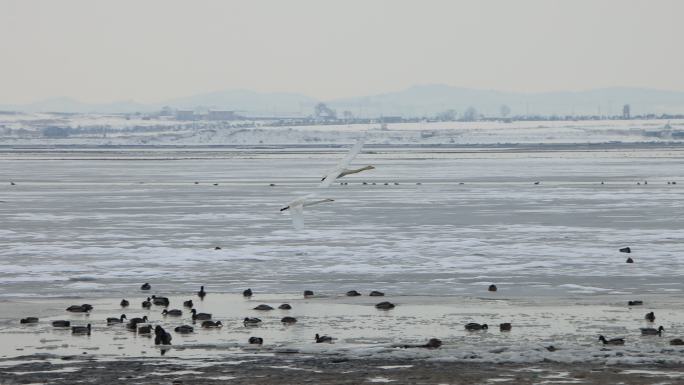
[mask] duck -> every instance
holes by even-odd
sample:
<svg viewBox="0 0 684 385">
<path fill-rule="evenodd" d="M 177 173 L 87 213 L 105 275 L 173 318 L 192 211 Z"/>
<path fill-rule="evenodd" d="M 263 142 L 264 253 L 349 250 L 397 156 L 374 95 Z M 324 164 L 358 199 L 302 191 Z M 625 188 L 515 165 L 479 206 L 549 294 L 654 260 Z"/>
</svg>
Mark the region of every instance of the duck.
<svg viewBox="0 0 684 385">
<path fill-rule="evenodd" d="M 619 252 L 624 253 L 631 253 L 631 248 L 629 247 L 624 247 L 619 249 Z"/>
<path fill-rule="evenodd" d="M 358 291 L 354 290 L 349 290 L 351 291 L 346 292 L 346 296 L 361 296 L 361 295 Z"/>
<path fill-rule="evenodd" d="M 127 318 L 125 314 L 121 314 L 121 316 L 119 317 L 110 317 L 106 319 L 107 323 L 108 324 L 123 323 L 123 320 Z"/>
<path fill-rule="evenodd" d="M 510 323 L 502 323 L 498 326 L 500 327 L 500 331 L 511 331 L 512 327 L 512 324 Z"/>
<path fill-rule="evenodd" d="M 304 290 L 304 293 L 303 294 L 305 298 L 308 297 L 314 296 L 314 292 L 311 290 Z"/>
<path fill-rule="evenodd" d="M 137 331 L 138 334 L 151 334 L 152 330 L 152 325 L 145 325 L 138 328 Z"/>
<path fill-rule="evenodd" d="M 273 307 L 270 306 L 266 304 L 261 304 L 252 309 L 255 310 L 264 311 L 268 311 L 273 310 Z"/>
<path fill-rule="evenodd" d="M 469 323 L 465 325 L 465 329 L 470 331 L 487 330 L 489 325 L 485 324 L 473 323 Z"/>
<path fill-rule="evenodd" d="M 281 319 L 281 322 L 287 324 L 293 324 L 297 322 L 297 319 L 295 318 L 290 316 L 286 316 Z"/>
<path fill-rule="evenodd" d="M 182 311 L 178 309 L 174 309 L 170 310 L 165 309 L 162 311 L 162 315 L 165 316 L 182 316 Z"/>
<path fill-rule="evenodd" d="M 442 341 L 436 338 L 430 338 L 427 343 L 422 346 L 422 347 L 430 349 L 435 349 L 441 347 L 442 343 Z"/>
<path fill-rule="evenodd" d="M 186 334 L 191 333 L 195 330 L 194 329 L 192 326 L 186 325 L 182 325 L 175 328 L 174 331 L 181 334 Z"/>
<path fill-rule="evenodd" d="M 670 340 L 669 344 L 678 346 L 680 345 L 684 345 L 684 340 L 680 339 L 681 338 L 678 338 Z"/>
<path fill-rule="evenodd" d="M 27 324 L 38 323 L 39 319 L 36 317 L 28 317 L 20 319 L 20 323 L 23 324 Z"/>
<path fill-rule="evenodd" d="M 170 302 L 168 298 L 166 297 L 160 296 L 156 296 L 154 295 L 150 298 L 152 298 L 152 302 L 154 305 L 163 306 L 169 306 Z"/>
<path fill-rule="evenodd" d="M 147 309 L 151 308 L 152 303 L 151 302 L 151 298 L 149 296 L 144 302 L 143 300 L 142 304 L 141 304 L 143 308 L 147 308 Z"/>
<path fill-rule="evenodd" d="M 157 325 L 154 330 L 155 336 L 155 345 L 170 345 L 171 343 L 172 338 L 170 334 L 171 333 L 166 332 L 161 326 Z"/>
<path fill-rule="evenodd" d="M 640 328 L 642 336 L 643 335 L 662 335 L 662 331 L 663 333 L 665 330 L 663 326 L 659 326 L 659 328 L 658 329 L 652 328 Z"/>
<path fill-rule="evenodd" d="M 251 344 L 262 345 L 263 343 L 263 338 L 259 337 L 255 337 L 253 336 L 249 338 L 248 343 Z"/>
<path fill-rule="evenodd" d="M 387 310 L 392 309 L 396 306 L 390 302 L 384 301 L 385 302 L 381 302 L 375 305 L 375 308 L 382 310 Z"/>
<path fill-rule="evenodd" d="M 496 292 L 498 289 L 496 285 L 492 284 L 488 287 L 488 291 L 491 292 Z"/>
<path fill-rule="evenodd" d="M 55 327 L 69 327 L 71 326 L 70 321 L 66 320 L 54 320 L 56 321 L 52 321 L 52 326 Z"/>
<path fill-rule="evenodd" d="M 196 309 L 192 308 L 194 309 L 191 309 L 192 317 L 193 320 L 210 320 L 212 317 L 212 315 L 208 313 L 197 313 Z"/>
<path fill-rule="evenodd" d="M 370 296 L 374 297 L 378 296 L 382 296 L 386 295 L 382 292 L 378 291 L 373 290 L 375 291 L 371 291 L 369 295 Z"/>
<path fill-rule="evenodd" d="M 252 317 L 245 317 L 243 321 L 244 326 L 257 326 L 262 323 L 262 320 L 258 319 L 260 318 Z"/>
<path fill-rule="evenodd" d="M 124 299 L 122 299 L 120 303 L 120 306 L 123 307 L 128 307 L 130 304 L 128 300 Z"/>
<path fill-rule="evenodd" d="M 216 250 L 221 250 L 223 249 L 219 246 L 217 246 L 213 249 Z"/>
<path fill-rule="evenodd" d="M 200 292 L 199 290 L 197 294 L 202 300 L 206 295 L 207 293 L 205 292 L 204 287 L 205 286 L 201 286 Z"/>
<path fill-rule="evenodd" d="M 643 305 L 643 301 L 641 300 L 630 300 L 632 301 L 628 301 L 628 306 L 638 306 Z"/>
<path fill-rule="evenodd" d="M 151 285 L 149 283 L 145 283 L 143 284 L 142 284 L 140 288 L 141 290 L 145 290 L 146 291 L 151 289 Z"/>
<path fill-rule="evenodd" d="M 600 341 L 605 345 L 624 345 L 624 338 L 619 338 L 607 339 L 602 335 L 599 336 L 599 341 Z"/>
<path fill-rule="evenodd" d="M 85 334 L 90 335 L 91 333 L 91 324 L 87 324 L 87 326 L 73 326 L 72 329 L 72 334 Z"/>
<path fill-rule="evenodd" d="M 630 257 L 628 257 L 626 261 L 626 263 L 634 263 L 634 260 Z"/>
<path fill-rule="evenodd" d="M 650 312 L 646 314 L 644 318 L 648 321 L 650 322 L 654 322 L 656 317 L 655 318 L 654 312 Z"/>
<path fill-rule="evenodd" d="M 186 300 L 188 301 L 184 301 L 183 304 L 184 307 L 193 308 L 194 306 L 193 301 L 191 300 Z"/>
<path fill-rule="evenodd" d="M 141 323 L 148 322 L 148 318 L 146 315 L 142 317 L 136 317 L 129 319 L 129 323 Z"/>
<path fill-rule="evenodd" d="M 321 336 L 317 333 L 315 336 L 315 342 L 318 343 L 332 343 L 333 339 L 332 337 L 324 335 L 325 336 Z"/>
<path fill-rule="evenodd" d="M 252 290 L 250 289 L 252 288 L 249 288 L 243 291 L 243 296 L 246 297 L 251 297 L 253 294 Z"/>
<path fill-rule="evenodd" d="M 80 313 L 88 312 L 93 309 L 93 306 L 88 304 L 84 304 L 82 305 L 73 305 L 67 308 L 66 311 L 73 312 L 82 312 Z"/>
<path fill-rule="evenodd" d="M 292 306 L 286 303 L 282 304 L 278 307 L 278 308 L 282 310 L 288 310 L 292 309 Z"/>
<path fill-rule="evenodd" d="M 220 328 L 223 326 L 221 321 L 217 321 L 205 320 L 207 321 L 203 321 L 201 325 L 204 328 Z"/>
<path fill-rule="evenodd" d="M 127 327 L 128 328 L 132 330 L 136 330 L 138 324 L 148 322 L 148 320 L 147 316 L 143 316 L 142 318 L 138 317 L 135 317 L 129 320 Z"/>
</svg>

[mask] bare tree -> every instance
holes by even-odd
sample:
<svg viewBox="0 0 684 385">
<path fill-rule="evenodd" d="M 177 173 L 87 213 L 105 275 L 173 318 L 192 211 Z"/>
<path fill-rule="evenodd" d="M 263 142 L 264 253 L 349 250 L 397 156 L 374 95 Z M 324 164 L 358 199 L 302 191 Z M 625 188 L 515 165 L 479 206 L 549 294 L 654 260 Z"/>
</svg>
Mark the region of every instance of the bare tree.
<svg viewBox="0 0 684 385">
<path fill-rule="evenodd" d="M 510 114 L 511 110 L 509 106 L 505 105 L 501 105 L 500 110 L 500 116 L 503 118 L 505 118 Z"/>
<path fill-rule="evenodd" d="M 473 107 L 468 107 L 463 114 L 463 116 L 462 120 L 465 121 L 473 121 L 477 120 L 478 114 L 477 110 Z"/>
<path fill-rule="evenodd" d="M 330 108 L 324 103 L 318 103 L 315 107 L 315 116 L 320 119 L 336 119 L 336 112 Z"/>
<path fill-rule="evenodd" d="M 441 121 L 455 121 L 456 119 L 457 114 L 456 110 L 452 109 L 450 109 L 439 113 L 436 117 L 437 119 Z"/>
</svg>

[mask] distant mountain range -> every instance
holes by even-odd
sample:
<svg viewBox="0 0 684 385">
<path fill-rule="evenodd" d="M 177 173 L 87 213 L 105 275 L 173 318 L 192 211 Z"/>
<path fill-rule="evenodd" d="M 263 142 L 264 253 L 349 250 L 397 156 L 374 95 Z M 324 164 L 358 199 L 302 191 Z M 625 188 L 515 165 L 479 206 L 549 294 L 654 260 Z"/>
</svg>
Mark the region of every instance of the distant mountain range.
<svg viewBox="0 0 684 385">
<path fill-rule="evenodd" d="M 630 104 L 632 114 L 655 113 L 684 113 L 684 92 L 639 88 L 616 87 L 573 92 L 522 93 L 472 89 L 437 84 L 415 86 L 396 92 L 374 95 L 323 101 L 339 113 L 346 110 L 359 117 L 398 116 L 408 117 L 433 116 L 450 109 L 461 115 L 470 106 L 486 116 L 498 116 L 503 105 L 509 106 L 511 115 L 539 114 L 544 115 L 620 115 L 624 104 Z M 318 100 L 301 94 L 291 93 L 262 93 L 246 90 L 226 90 L 167 100 L 161 103 L 143 104 L 132 101 L 124 101 L 106 104 L 87 104 L 68 98 L 56 98 L 23 105 L 0 105 L 0 110 L 33 112 L 98 113 L 146 113 L 160 110 L 164 106 L 180 109 L 207 110 L 233 110 L 244 116 L 265 116 L 294 117 L 311 115 Z"/>
</svg>

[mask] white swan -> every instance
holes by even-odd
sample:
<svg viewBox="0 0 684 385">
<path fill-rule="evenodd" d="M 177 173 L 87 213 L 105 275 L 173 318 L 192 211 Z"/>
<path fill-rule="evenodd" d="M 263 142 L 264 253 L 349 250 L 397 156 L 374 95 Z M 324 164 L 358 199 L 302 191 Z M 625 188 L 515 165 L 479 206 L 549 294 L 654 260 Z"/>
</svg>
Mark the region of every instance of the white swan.
<svg viewBox="0 0 684 385">
<path fill-rule="evenodd" d="M 375 168 L 374 166 L 370 165 L 357 169 L 347 169 L 349 165 L 361 150 L 364 144 L 364 138 L 358 140 L 356 144 L 352 147 L 345 157 L 331 170 L 322 178 L 319 188 L 327 188 L 337 179 L 347 175 L 361 172 L 366 170 L 370 170 Z"/>
</svg>

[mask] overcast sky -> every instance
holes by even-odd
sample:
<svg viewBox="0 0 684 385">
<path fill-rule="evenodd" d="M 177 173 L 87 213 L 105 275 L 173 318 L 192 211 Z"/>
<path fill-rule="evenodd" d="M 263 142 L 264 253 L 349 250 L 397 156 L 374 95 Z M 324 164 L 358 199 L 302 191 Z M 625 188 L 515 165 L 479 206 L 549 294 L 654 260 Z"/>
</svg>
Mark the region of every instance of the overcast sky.
<svg viewBox="0 0 684 385">
<path fill-rule="evenodd" d="M 684 1 L 674 0 L 502 0 L 498 1 L 298 0 L 192 1 L 0 0 L 0 103 L 23 103 L 62 95 L 93 103 L 132 99 L 141 102 L 155 102 L 174 97 L 233 88 L 301 93 L 323 99 L 396 91 L 415 84 L 438 83 L 466 87 L 529 92 L 584 89 L 612 86 L 640 86 L 684 91 Z"/>
</svg>

